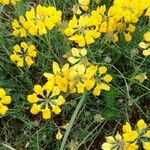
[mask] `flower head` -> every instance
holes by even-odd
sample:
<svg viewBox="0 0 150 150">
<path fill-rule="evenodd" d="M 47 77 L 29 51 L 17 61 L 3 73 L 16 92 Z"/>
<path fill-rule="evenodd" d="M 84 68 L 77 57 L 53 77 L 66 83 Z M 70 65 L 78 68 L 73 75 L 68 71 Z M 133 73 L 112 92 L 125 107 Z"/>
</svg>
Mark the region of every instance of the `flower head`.
<svg viewBox="0 0 150 150">
<path fill-rule="evenodd" d="M 47 7 L 39 5 L 34 9 L 32 6 L 31 10 L 26 12 L 25 16 L 21 16 L 19 17 L 19 21 L 16 19 L 14 20 L 12 24 L 13 28 L 13 35 L 16 36 L 26 37 L 28 33 L 32 35 L 41 35 L 45 34 L 50 30 L 51 30 L 58 24 L 60 24 L 61 20 L 61 15 L 62 15 L 61 11 L 57 11 L 55 7 L 49 6 Z"/>
<path fill-rule="evenodd" d="M 22 0 L 0 0 L 0 4 L 8 5 L 9 4 L 16 5 L 17 1 L 18 2 Z"/>
<path fill-rule="evenodd" d="M 30 67 L 34 62 L 34 59 L 37 55 L 37 51 L 34 45 L 32 44 L 28 44 L 25 42 L 21 42 L 21 44 L 20 45 L 16 44 L 13 48 L 13 54 L 10 55 L 10 59 L 17 64 L 18 67 L 24 67 L 25 63 Z"/>
<path fill-rule="evenodd" d="M 54 78 L 52 79 L 47 81 L 43 86 L 39 85 L 38 84 L 34 86 L 34 93 L 29 95 L 28 96 L 27 98 L 28 102 L 32 104 L 32 108 L 31 108 L 30 112 L 35 115 L 39 113 L 40 112 L 42 112 L 42 116 L 44 120 L 45 118 L 46 120 L 51 118 L 51 113 L 54 112 L 56 114 L 60 114 L 61 112 L 60 106 L 64 104 L 65 102 L 65 100 L 61 94 L 60 96 L 60 90 L 58 86 L 56 86 L 54 82 Z"/>
<path fill-rule="evenodd" d="M 8 106 L 11 102 L 11 97 L 7 95 L 6 96 L 6 91 L 2 88 L 0 88 L 0 116 L 3 115 L 5 115 L 8 110 L 7 104 Z"/>
</svg>

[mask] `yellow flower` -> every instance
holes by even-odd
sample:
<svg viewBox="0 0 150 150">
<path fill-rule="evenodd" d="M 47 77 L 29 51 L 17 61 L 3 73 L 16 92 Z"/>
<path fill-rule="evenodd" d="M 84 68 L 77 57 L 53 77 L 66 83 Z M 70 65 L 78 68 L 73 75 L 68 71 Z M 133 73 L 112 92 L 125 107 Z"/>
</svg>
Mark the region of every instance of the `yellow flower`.
<svg viewBox="0 0 150 150">
<path fill-rule="evenodd" d="M 0 0 L 0 4 L 2 4 L 7 5 L 11 3 L 12 5 L 16 5 L 17 1 L 18 2 L 22 0 Z"/>
<path fill-rule="evenodd" d="M 149 43 L 141 42 L 139 43 L 139 47 L 141 47 L 143 49 L 145 49 L 149 47 L 150 45 Z"/>
<path fill-rule="evenodd" d="M 123 135 L 123 141 L 128 142 L 132 142 L 137 139 L 138 135 L 138 132 L 136 131 L 131 131 L 129 132 L 128 132 L 124 134 Z"/>
<path fill-rule="evenodd" d="M 130 26 L 126 29 L 130 32 L 133 33 L 135 30 L 135 26 L 134 26 L 131 24 L 128 25 Z"/>
<path fill-rule="evenodd" d="M 0 102 L 3 104 L 7 105 L 11 103 L 11 97 L 9 96 L 4 96 L 1 100 Z"/>
<path fill-rule="evenodd" d="M 125 33 L 124 36 L 125 36 L 125 40 L 128 42 L 132 40 L 132 38 L 130 34 L 131 33 Z"/>
<path fill-rule="evenodd" d="M 31 109 L 30 112 L 35 115 L 38 114 L 41 110 L 43 119 L 47 119 L 46 120 L 51 118 L 51 113 L 54 112 L 56 114 L 62 113 L 61 112 L 60 106 L 64 104 L 65 102 L 64 96 L 60 95 L 60 91 L 59 87 L 55 85 L 54 78 L 51 78 L 42 86 L 38 84 L 34 86 L 34 93 L 27 96 L 27 99 L 29 103 L 33 104 Z"/>
<path fill-rule="evenodd" d="M 34 60 L 33 60 L 37 55 L 37 51 L 34 45 L 32 44 L 30 45 L 25 42 L 21 42 L 20 46 L 17 44 L 13 47 L 14 51 L 13 50 L 13 54 L 10 55 L 10 59 L 14 62 L 16 62 L 17 66 L 20 67 L 24 67 L 25 62 L 29 67 L 34 63 Z"/>
<path fill-rule="evenodd" d="M 35 93 L 31 94 L 33 95 L 28 95 L 27 99 L 29 103 L 36 103 L 40 100 L 39 99 Z"/>
<path fill-rule="evenodd" d="M 80 7 L 85 11 L 87 11 L 89 7 L 90 0 L 78 0 L 79 2 Z"/>
<path fill-rule="evenodd" d="M 134 144 L 129 144 L 126 146 L 126 150 L 137 150 L 138 148 L 138 146 L 137 145 L 133 143 Z"/>
<path fill-rule="evenodd" d="M 34 115 L 38 114 L 41 110 L 41 106 L 36 104 L 33 104 L 31 109 L 30 112 Z"/>
<path fill-rule="evenodd" d="M 111 136 L 106 137 L 106 142 L 102 144 L 101 148 L 103 149 L 101 150 L 111 150 L 115 148 L 116 149 L 120 149 L 124 148 L 124 144 L 125 145 L 123 141 L 122 142 L 122 137 L 118 132 L 115 137 L 115 138 Z"/>
<path fill-rule="evenodd" d="M 109 91 L 110 90 L 110 86 L 108 84 L 104 83 L 99 83 L 100 90 L 104 90 Z"/>
<path fill-rule="evenodd" d="M 105 66 L 101 66 L 100 68 L 99 66 L 99 73 L 101 74 L 105 74 L 107 72 L 107 68 Z"/>
<path fill-rule="evenodd" d="M 150 138 L 150 130 L 146 131 L 146 133 L 147 134 L 143 135 L 149 138 Z"/>
<path fill-rule="evenodd" d="M 127 133 L 132 131 L 132 127 L 131 126 L 127 121 L 125 125 L 123 125 L 122 129 L 123 133 Z"/>
<path fill-rule="evenodd" d="M 141 130 L 147 128 L 147 125 L 143 119 L 141 119 L 137 122 L 137 126 L 139 130 Z"/>
<path fill-rule="evenodd" d="M 43 94 L 43 90 L 45 90 L 41 87 L 43 86 L 41 86 L 37 84 L 37 85 L 34 86 L 34 92 L 37 94 L 41 94 L 42 95 Z"/>
<path fill-rule="evenodd" d="M 47 33 L 47 31 L 52 30 L 56 25 L 61 23 L 61 15 L 62 15 L 61 11 L 57 11 L 55 7 L 49 6 L 48 7 L 42 6 L 40 4 L 34 9 L 32 6 L 31 10 L 26 12 L 25 16 L 20 16 L 18 21 L 15 19 L 13 23 L 13 27 L 14 31 L 13 30 L 13 35 L 16 36 L 20 35 L 22 37 L 26 37 L 28 33 L 32 35 L 42 35 Z"/>
<path fill-rule="evenodd" d="M 141 73 L 135 76 L 135 79 L 141 83 L 145 82 L 143 81 L 147 79 L 146 72 L 142 73 Z"/>
<path fill-rule="evenodd" d="M 44 108 L 46 109 L 40 110 L 42 111 L 42 115 L 43 119 L 45 119 L 46 120 L 51 118 L 51 112 L 49 108 Z"/>
<path fill-rule="evenodd" d="M 100 16 L 94 16 L 96 15 L 100 15 L 97 13 L 98 14 L 92 13 L 91 16 L 83 15 L 80 16 L 78 20 L 75 14 L 72 19 L 69 21 L 67 26 L 65 30 L 64 29 L 64 34 L 68 37 L 70 41 L 73 41 L 78 44 L 79 47 L 85 47 L 83 46 L 88 45 L 93 43 L 96 41 L 93 39 L 98 39 L 96 38 L 100 37 L 100 32 L 98 31 L 98 27 L 99 23 L 96 23 L 100 21 L 98 17 Z"/>
<path fill-rule="evenodd" d="M 6 95 L 6 91 L 2 88 L 0 88 L 0 115 L 5 115 L 8 109 L 9 108 L 5 105 L 7 105 L 11 103 L 11 97 Z"/>
<path fill-rule="evenodd" d="M 103 80 L 107 83 L 111 82 L 113 78 L 112 77 L 111 75 L 107 74 L 103 77 Z"/>
<path fill-rule="evenodd" d="M 145 16 L 149 16 L 150 18 L 150 7 L 149 7 L 146 12 L 145 15 Z"/>
<path fill-rule="evenodd" d="M 0 102 L 0 115 L 5 115 L 8 109 L 8 107 L 4 105 Z"/>
<path fill-rule="evenodd" d="M 4 89 L 0 88 L 0 98 L 3 98 L 6 94 L 6 93 Z"/>
<path fill-rule="evenodd" d="M 63 96 L 60 95 L 57 100 L 56 103 L 58 106 L 61 105 L 63 105 L 65 102 L 65 98 L 64 100 Z"/>
<path fill-rule="evenodd" d="M 56 138 L 57 140 L 61 140 L 63 136 L 61 132 L 59 130 L 56 135 Z"/>
<path fill-rule="evenodd" d="M 72 64 L 74 64 L 78 62 L 79 63 L 83 61 L 85 61 L 87 53 L 87 50 L 84 48 L 75 48 L 73 47 L 70 52 L 66 53 L 64 56 L 65 59 L 66 57 L 68 61 Z"/>
<path fill-rule="evenodd" d="M 52 109 L 55 114 L 60 114 L 61 112 L 61 110 L 59 106 L 57 105 L 53 106 L 52 105 Z"/>
<path fill-rule="evenodd" d="M 145 42 L 140 42 L 139 45 L 140 48 L 145 49 L 143 51 L 143 55 L 146 56 L 150 56 L 150 32 L 146 32 L 145 34 L 144 32 L 144 38 Z"/>
<path fill-rule="evenodd" d="M 146 32 L 144 35 L 144 40 L 148 42 L 150 42 L 150 32 Z"/>
<path fill-rule="evenodd" d="M 95 96 L 99 96 L 101 92 L 101 88 L 99 84 L 97 84 L 93 91 L 93 93 Z"/>
<path fill-rule="evenodd" d="M 149 150 L 150 146 L 150 142 L 143 142 L 143 147 L 145 150 Z"/>
<path fill-rule="evenodd" d="M 143 55 L 146 56 L 150 56 L 150 48 L 148 48 L 148 49 L 143 51 Z"/>
</svg>

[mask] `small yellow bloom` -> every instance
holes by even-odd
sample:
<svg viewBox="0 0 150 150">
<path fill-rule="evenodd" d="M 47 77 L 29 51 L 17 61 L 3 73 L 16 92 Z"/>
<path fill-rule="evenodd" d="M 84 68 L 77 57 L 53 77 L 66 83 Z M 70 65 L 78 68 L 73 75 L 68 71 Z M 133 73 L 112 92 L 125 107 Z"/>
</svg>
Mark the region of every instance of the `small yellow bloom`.
<svg viewBox="0 0 150 150">
<path fill-rule="evenodd" d="M 139 47 L 141 47 L 143 49 L 145 49 L 149 47 L 150 45 L 149 43 L 141 42 L 139 43 Z"/>
<path fill-rule="evenodd" d="M 45 119 L 46 120 L 51 118 L 51 112 L 49 108 L 44 108 L 46 109 L 40 110 L 42 111 L 42 115 L 43 119 Z"/>
<path fill-rule="evenodd" d="M 108 84 L 104 83 L 100 83 L 99 85 L 101 90 L 104 90 L 109 91 L 110 90 L 110 86 Z"/>
<path fill-rule="evenodd" d="M 0 115 L 5 115 L 8 110 L 8 107 L 6 106 L 1 103 L 0 104 Z"/>
<path fill-rule="evenodd" d="M 24 67 L 25 63 L 30 67 L 34 62 L 34 59 L 37 55 L 37 51 L 34 45 L 32 44 L 30 45 L 25 42 L 21 42 L 20 46 L 17 44 L 13 47 L 14 51 L 13 50 L 13 54 L 10 55 L 10 59 L 17 64 L 18 67 Z"/>
<path fill-rule="evenodd" d="M 135 30 L 135 26 L 131 24 L 128 25 L 130 26 L 126 29 L 130 32 L 133 33 Z"/>
<path fill-rule="evenodd" d="M 34 92 L 37 94 L 41 94 L 42 95 L 43 94 L 43 90 L 42 86 L 38 85 L 35 85 L 34 88 Z"/>
<path fill-rule="evenodd" d="M 105 66 L 101 66 L 100 68 L 99 66 L 99 73 L 101 74 L 105 74 L 107 72 L 107 68 Z"/>
<path fill-rule="evenodd" d="M 146 32 L 144 35 L 144 40 L 148 42 L 150 42 L 150 32 Z"/>
<path fill-rule="evenodd" d="M 49 6 L 48 7 L 42 6 L 40 4 L 34 9 L 32 6 L 31 10 L 27 11 L 25 15 L 26 16 L 21 16 L 19 17 L 19 21 L 15 19 L 12 24 L 13 26 L 13 35 L 16 36 L 25 37 L 28 35 L 26 34 L 36 35 L 40 35 L 47 34 L 48 31 L 51 30 L 57 25 L 61 23 L 61 18 L 62 14 L 61 11 L 57 11 L 55 7 Z M 13 0 L 12 0 L 10 1 L 15 1 Z"/>
<path fill-rule="evenodd" d="M 95 96 L 99 96 L 101 92 L 101 88 L 99 84 L 97 85 L 96 86 L 93 91 L 93 93 Z"/>
<path fill-rule="evenodd" d="M 61 132 L 59 130 L 56 135 L 56 138 L 57 140 L 61 140 L 63 136 Z"/>
<path fill-rule="evenodd" d="M 130 132 L 123 134 L 123 141 L 128 142 L 132 142 L 137 139 L 138 135 L 138 132 L 136 131 L 130 131 Z"/>
<path fill-rule="evenodd" d="M 56 114 L 60 114 L 61 112 L 61 110 L 59 106 L 57 105 L 53 106 L 53 107 L 52 111 Z"/>
<path fill-rule="evenodd" d="M 131 126 L 127 121 L 125 125 L 123 125 L 122 129 L 123 133 L 127 133 L 132 131 L 132 127 Z"/>
<path fill-rule="evenodd" d="M 137 122 L 137 126 L 139 130 L 141 130 L 147 128 L 147 125 L 143 119 L 141 119 Z"/>
<path fill-rule="evenodd" d="M 5 106 L 11 103 L 11 97 L 6 95 L 6 91 L 2 88 L 0 88 L 0 115 L 5 115 L 8 110 L 8 108 L 9 107 Z"/>
<path fill-rule="evenodd" d="M 143 142 L 143 147 L 145 150 L 149 150 L 150 148 L 150 142 Z"/>
<path fill-rule="evenodd" d="M 11 97 L 9 96 L 4 96 L 1 100 L 0 102 L 3 104 L 7 105 L 11 103 Z"/>
<path fill-rule="evenodd" d="M 111 75 L 107 74 L 103 77 L 103 80 L 107 83 L 111 82 L 113 78 L 112 77 Z"/>
<path fill-rule="evenodd" d="M 60 95 L 57 100 L 56 103 L 58 106 L 61 105 L 63 105 L 65 102 L 65 98 L 64 100 L 63 96 Z"/>
<path fill-rule="evenodd" d="M 33 104 L 31 109 L 30 112 L 34 115 L 38 114 L 41 110 L 41 109 L 40 105 L 34 104 Z"/>
<path fill-rule="evenodd" d="M 126 146 L 126 150 L 137 150 L 138 148 L 138 146 L 137 145 L 133 143 L 134 144 L 129 144 Z"/>
<path fill-rule="evenodd" d="M 4 89 L 0 88 L 0 98 L 3 98 L 6 94 L 6 93 Z"/>
<path fill-rule="evenodd" d="M 150 138 L 150 130 L 148 130 L 144 136 L 146 136 L 146 137 Z"/>
<path fill-rule="evenodd" d="M 143 55 L 146 56 L 150 56 L 150 48 L 148 48 L 148 49 L 143 51 Z"/>
<path fill-rule="evenodd" d="M 143 83 L 145 79 L 146 81 L 147 77 L 146 72 L 143 73 L 141 73 L 135 76 L 135 79 L 141 83 Z"/>
<path fill-rule="evenodd" d="M 40 100 L 39 99 L 35 93 L 31 94 L 33 95 L 28 95 L 27 98 L 28 102 L 31 103 L 36 103 Z"/>
<path fill-rule="evenodd" d="M 130 33 L 125 33 L 124 36 L 125 36 L 125 40 L 128 42 L 130 42 L 132 39 L 132 35 L 131 37 Z"/>
</svg>

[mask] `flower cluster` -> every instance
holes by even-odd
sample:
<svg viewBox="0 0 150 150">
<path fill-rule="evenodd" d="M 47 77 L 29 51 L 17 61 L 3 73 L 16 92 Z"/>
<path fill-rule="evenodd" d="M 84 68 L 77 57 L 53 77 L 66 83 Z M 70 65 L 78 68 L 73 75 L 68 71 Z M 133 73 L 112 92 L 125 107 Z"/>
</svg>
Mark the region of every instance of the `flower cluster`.
<svg viewBox="0 0 150 150">
<path fill-rule="evenodd" d="M 77 8 L 77 12 L 68 23 L 66 29 L 65 27 L 64 33 L 68 38 L 69 40 L 74 42 L 78 44 L 79 47 L 83 47 L 90 44 L 94 43 L 95 39 L 99 38 L 103 32 L 104 33 L 106 34 L 106 38 L 111 41 L 116 42 L 119 40 L 119 33 L 123 34 L 126 41 L 128 42 L 132 40 L 132 36 L 131 35 L 135 30 L 135 23 L 137 23 L 139 19 L 147 8 L 150 6 L 150 1 L 146 0 L 143 0 L 141 5 L 139 0 L 114 0 L 113 5 L 106 12 L 106 7 L 105 5 L 101 6 L 98 6 L 96 10 L 93 10 L 90 14 L 86 12 L 86 13 L 82 12 L 78 9 Z M 149 16 L 149 9 L 148 9 L 145 15 Z M 84 10 L 85 12 L 88 8 L 88 5 L 84 5 L 86 6 Z M 89 1 L 86 3 L 89 4 Z M 74 7 L 73 12 L 75 9 Z M 139 6 L 140 3 L 140 8 Z"/>
<path fill-rule="evenodd" d="M 99 18 L 94 14 L 90 15 L 81 15 L 78 19 L 76 15 L 74 15 L 72 19 L 68 22 L 68 26 L 67 27 L 64 31 L 64 34 L 68 37 L 69 37 L 70 42 L 71 41 L 73 41 L 78 44 L 79 47 L 85 47 L 83 46 L 88 45 L 94 43 L 95 40 L 93 39 L 98 39 L 96 38 L 100 37 L 100 32 L 98 30 L 98 26 L 99 22 L 101 22 L 100 18 Z"/>
<path fill-rule="evenodd" d="M 133 33 L 135 30 L 135 23 L 137 23 L 139 19 L 142 15 L 143 14 L 145 9 L 147 9 L 150 4 L 150 2 L 147 0 L 143 0 L 139 7 L 140 0 L 114 0 L 113 5 L 109 8 L 108 13 L 108 20 L 113 23 L 114 27 L 114 28 L 113 32 L 117 35 L 119 32 L 124 33 L 125 40 L 127 41 L 131 41 L 132 38 L 131 33 Z"/>
<path fill-rule="evenodd" d="M 65 64 L 62 68 L 62 70 L 56 62 L 53 62 L 53 71 L 54 75 L 56 84 L 60 89 L 61 91 L 65 92 L 69 91 L 72 93 L 84 93 L 86 89 L 87 90 L 92 90 L 94 95 L 99 96 L 102 90 L 110 91 L 110 86 L 107 84 L 112 81 L 112 76 L 106 73 L 107 72 L 107 68 L 104 66 L 102 66 L 98 68 L 98 66 L 95 66 L 91 64 L 87 66 L 84 66 L 86 65 L 80 63 L 72 66 L 69 66 L 69 64 Z M 52 75 L 53 77 L 53 74 L 49 73 L 44 73 L 44 75 L 49 81 L 51 78 Z"/>
<path fill-rule="evenodd" d="M 22 0 L 0 0 L 0 4 L 2 4 L 7 5 L 11 3 L 11 4 L 16 5 L 17 1 L 18 2 Z"/>
<path fill-rule="evenodd" d="M 38 5 L 35 10 L 32 6 L 31 10 L 26 12 L 25 16 L 21 16 L 19 17 L 19 21 L 16 19 L 15 18 L 12 24 L 13 30 L 13 35 L 15 36 L 26 37 L 28 33 L 32 35 L 41 35 L 45 34 L 50 30 L 52 30 L 55 26 L 61 22 L 61 15 L 62 15 L 61 11 L 57 11 L 55 7 L 50 6 L 46 7 L 44 6 Z"/>
<path fill-rule="evenodd" d="M 71 50 L 64 55 L 64 59 L 65 57 L 69 63 L 74 64 L 79 63 L 79 62 L 84 64 L 85 63 L 87 62 L 87 56 L 86 58 L 87 52 L 86 48 L 77 48 L 73 47 Z"/>
<path fill-rule="evenodd" d="M 78 3 L 74 5 L 73 6 L 72 10 L 74 14 L 78 14 L 78 15 L 82 13 L 82 11 L 87 11 L 89 8 L 90 0 L 78 0 Z"/>
<path fill-rule="evenodd" d="M 117 149 L 124 150 L 137 150 L 142 145 L 140 145 L 142 141 L 143 148 L 146 150 L 149 150 L 150 146 L 150 140 L 149 142 L 150 134 L 150 130 L 149 128 L 143 119 L 141 119 L 137 122 L 136 127 L 134 131 L 131 126 L 127 121 L 126 123 L 122 128 L 122 134 L 121 136 L 118 132 L 115 137 L 111 136 L 106 137 L 106 142 L 102 144 L 102 149 L 105 150 L 113 150 Z"/>
<path fill-rule="evenodd" d="M 77 94 L 84 93 L 86 89 L 87 90 L 91 90 L 94 95 L 99 96 L 102 90 L 109 91 L 110 89 L 109 82 L 113 81 L 112 80 L 112 76 L 108 74 L 107 73 L 107 68 L 104 66 L 100 66 L 102 67 L 95 66 L 89 63 L 85 65 L 84 64 L 80 62 L 76 64 L 71 65 L 67 63 L 61 67 L 59 65 L 57 62 L 53 62 L 52 67 L 53 73 L 45 72 L 44 75 L 47 79 L 47 81 L 43 86 L 39 85 L 35 85 L 34 88 L 34 93 L 29 95 L 28 96 L 27 98 L 28 102 L 33 104 L 31 109 L 30 112 L 35 115 L 39 113 L 40 112 L 42 112 L 42 117 L 45 119 L 50 119 L 51 117 L 51 113 L 53 112 L 56 114 L 62 113 L 61 112 L 60 106 L 64 104 L 65 100 L 62 95 L 60 95 L 61 92 L 66 93 L 70 92 L 71 93 L 79 93 Z"/>
<path fill-rule="evenodd" d="M 2 88 L 0 88 L 0 116 L 3 115 L 5 115 L 8 109 L 7 105 L 11 103 L 11 97 L 6 95 L 6 91 Z"/>
<path fill-rule="evenodd" d="M 28 96 L 27 98 L 28 102 L 32 104 L 32 108 L 31 108 L 30 112 L 35 115 L 41 112 L 42 112 L 42 115 L 43 119 L 50 119 L 51 117 L 51 113 L 54 112 L 56 114 L 60 114 L 61 112 L 60 106 L 64 104 L 65 102 L 64 96 L 60 95 L 60 91 L 59 87 L 55 84 L 53 75 L 50 79 L 42 86 L 38 84 L 34 86 L 34 93 Z"/>
<path fill-rule="evenodd" d="M 32 44 L 28 44 L 25 42 L 21 42 L 20 46 L 17 44 L 13 47 L 14 51 L 13 49 L 13 54 L 10 55 L 10 59 L 14 62 L 16 62 L 17 66 L 20 67 L 24 67 L 25 63 L 30 67 L 34 62 L 34 59 L 37 55 L 37 51 L 34 45 Z"/>
<path fill-rule="evenodd" d="M 150 32 L 146 32 L 144 35 L 144 41 L 139 43 L 139 47 L 143 49 L 143 55 L 146 56 L 150 56 Z"/>
</svg>

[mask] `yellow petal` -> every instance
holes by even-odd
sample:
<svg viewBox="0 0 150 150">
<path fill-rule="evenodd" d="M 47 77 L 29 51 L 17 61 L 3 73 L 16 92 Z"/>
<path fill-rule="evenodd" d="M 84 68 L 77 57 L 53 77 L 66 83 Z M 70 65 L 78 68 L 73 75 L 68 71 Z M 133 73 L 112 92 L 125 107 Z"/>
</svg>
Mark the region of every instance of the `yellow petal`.
<svg viewBox="0 0 150 150">
<path fill-rule="evenodd" d="M 150 32 L 146 32 L 144 35 L 144 40 L 148 42 L 150 42 Z"/>
<path fill-rule="evenodd" d="M 140 47 L 144 49 L 148 48 L 149 46 L 150 45 L 144 42 L 140 42 L 139 44 L 139 48 Z"/>
<path fill-rule="evenodd" d="M 42 115 L 43 119 L 45 119 L 46 120 L 51 118 L 51 112 L 49 108 L 47 107 L 44 109 L 40 111 L 42 111 Z"/>
<path fill-rule="evenodd" d="M 63 136 L 59 130 L 58 133 L 56 135 L 56 139 L 58 140 L 62 139 L 62 135 Z"/>
<path fill-rule="evenodd" d="M 135 79 L 141 83 L 145 82 L 143 81 L 147 79 L 146 72 L 145 73 L 141 73 L 135 76 Z"/>
<path fill-rule="evenodd" d="M 4 104 L 10 104 L 11 102 L 11 97 L 9 96 L 5 96 L 1 99 L 1 103 Z"/>
<path fill-rule="evenodd" d="M 30 112 L 34 115 L 38 114 L 40 111 L 41 110 L 40 105 L 34 104 L 33 104 L 31 109 Z"/>
<path fill-rule="evenodd" d="M 148 49 L 143 51 L 143 55 L 146 56 L 150 56 L 150 48 L 148 48 Z"/>
<path fill-rule="evenodd" d="M 127 133 L 131 131 L 132 129 L 131 125 L 130 125 L 127 121 L 125 125 L 123 125 L 122 129 L 123 133 Z"/>
<path fill-rule="evenodd" d="M 53 69 L 53 72 L 55 75 L 60 73 L 60 68 L 58 64 L 59 63 L 53 62 L 53 67 L 52 65 Z"/>
<path fill-rule="evenodd" d="M 147 128 L 147 125 L 143 119 L 141 119 L 137 122 L 137 126 L 139 130 L 141 130 Z"/>
<path fill-rule="evenodd" d="M 6 94 L 6 93 L 4 89 L 0 88 L 0 98 L 3 98 Z"/>
<path fill-rule="evenodd" d="M 107 72 L 107 68 L 104 66 L 100 67 L 99 68 L 99 73 L 101 74 L 105 74 Z"/>
</svg>

